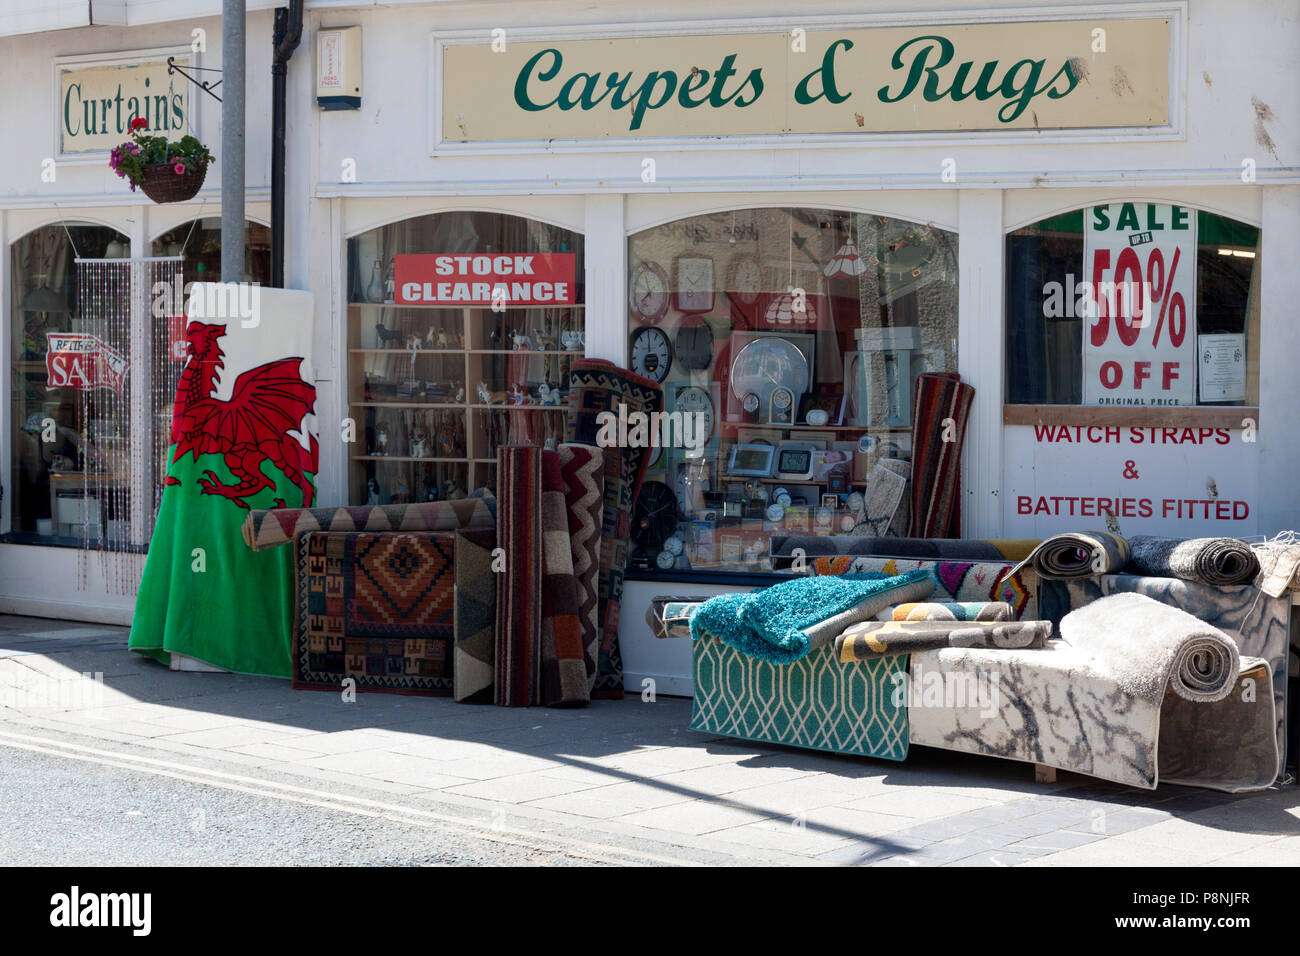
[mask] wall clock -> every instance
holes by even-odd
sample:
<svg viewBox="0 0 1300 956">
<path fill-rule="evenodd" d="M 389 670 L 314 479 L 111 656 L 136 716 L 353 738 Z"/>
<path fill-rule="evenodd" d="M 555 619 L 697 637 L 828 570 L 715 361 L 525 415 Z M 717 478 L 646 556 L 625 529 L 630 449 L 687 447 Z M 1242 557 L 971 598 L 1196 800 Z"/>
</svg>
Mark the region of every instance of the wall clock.
<svg viewBox="0 0 1300 956">
<path fill-rule="evenodd" d="M 699 451 L 712 437 L 715 424 L 715 412 L 711 396 L 705 388 L 694 386 L 688 386 L 676 390 L 673 411 L 683 412 L 683 435 L 679 437 L 677 443 L 691 451 Z M 686 430 L 684 416 L 688 414 L 703 416 L 694 420 L 703 423 L 698 432 L 693 425 L 690 430 Z M 688 434 L 694 441 L 689 447 L 684 440 Z"/>
<path fill-rule="evenodd" d="M 643 262 L 636 267 L 632 274 L 629 287 L 629 301 L 633 314 L 650 323 L 657 323 L 663 316 L 668 307 L 669 285 L 665 272 L 654 263 Z"/>
<path fill-rule="evenodd" d="M 812 360 L 814 335 L 806 333 L 789 334 L 734 332 L 731 338 L 733 354 L 729 384 L 730 394 L 727 408 L 728 420 L 742 419 L 741 404 L 746 394 L 752 392 L 757 395 L 760 403 L 760 417 L 769 414 L 772 391 L 778 387 L 787 388 L 794 400 L 808 390 L 813 379 L 813 364 Z"/>
<path fill-rule="evenodd" d="M 747 392 L 741 400 L 742 420 L 747 423 L 757 423 L 759 416 L 760 404 L 760 400 L 756 392 Z"/>
<path fill-rule="evenodd" d="M 729 288 L 734 299 L 743 305 L 750 306 L 756 303 L 762 292 L 762 274 L 761 265 L 757 257 L 744 253 L 733 258 L 730 265 Z"/>
<path fill-rule="evenodd" d="M 679 311 L 691 313 L 710 311 L 714 304 L 714 264 L 712 258 L 692 256 L 680 256 L 676 262 L 677 281 L 675 289 L 674 304 Z"/>
<path fill-rule="evenodd" d="M 713 362 L 714 354 L 712 327 L 697 320 L 691 324 L 684 324 L 677 331 L 674 341 L 676 362 L 683 368 L 689 371 L 700 371 L 707 370 Z"/>
<path fill-rule="evenodd" d="M 671 342 L 665 332 L 655 326 L 641 326 L 632 333 L 630 344 L 630 364 L 633 371 L 658 383 L 662 383 L 666 378 L 673 362 L 673 351 Z"/>
<path fill-rule="evenodd" d="M 675 496 L 668 486 L 658 481 L 648 481 L 643 484 L 635 505 L 632 526 L 632 536 L 637 545 L 648 550 L 657 551 L 677 527 L 677 504 Z"/>
</svg>

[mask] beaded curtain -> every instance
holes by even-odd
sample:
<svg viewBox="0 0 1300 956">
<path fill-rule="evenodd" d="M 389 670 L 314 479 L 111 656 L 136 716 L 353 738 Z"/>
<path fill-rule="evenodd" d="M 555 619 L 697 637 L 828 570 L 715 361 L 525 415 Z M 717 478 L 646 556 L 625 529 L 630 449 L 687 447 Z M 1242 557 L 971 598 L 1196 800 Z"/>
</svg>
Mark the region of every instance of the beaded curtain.
<svg viewBox="0 0 1300 956">
<path fill-rule="evenodd" d="M 90 562 L 97 559 L 107 592 L 135 594 L 143 568 L 143 557 L 160 508 L 173 405 L 184 359 L 182 257 L 167 258 L 78 260 L 78 311 L 84 333 L 96 340 L 98 369 L 93 386 L 80 391 L 77 428 L 83 439 L 78 587 L 88 587 Z"/>
</svg>

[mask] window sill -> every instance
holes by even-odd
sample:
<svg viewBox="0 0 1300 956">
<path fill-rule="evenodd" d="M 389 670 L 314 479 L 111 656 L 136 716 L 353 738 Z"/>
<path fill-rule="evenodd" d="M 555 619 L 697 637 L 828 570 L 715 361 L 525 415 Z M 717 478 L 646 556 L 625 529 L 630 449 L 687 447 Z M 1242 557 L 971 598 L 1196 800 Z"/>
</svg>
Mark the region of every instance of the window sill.
<svg viewBox="0 0 1300 956">
<path fill-rule="evenodd" d="M 1244 419 L 1252 419 L 1257 429 L 1259 422 L 1259 406 L 1215 406 L 1181 407 L 1046 405 L 1004 405 L 1003 418 L 1004 425 L 1021 425 L 1153 427 L 1197 427 L 1239 429 Z"/>
</svg>

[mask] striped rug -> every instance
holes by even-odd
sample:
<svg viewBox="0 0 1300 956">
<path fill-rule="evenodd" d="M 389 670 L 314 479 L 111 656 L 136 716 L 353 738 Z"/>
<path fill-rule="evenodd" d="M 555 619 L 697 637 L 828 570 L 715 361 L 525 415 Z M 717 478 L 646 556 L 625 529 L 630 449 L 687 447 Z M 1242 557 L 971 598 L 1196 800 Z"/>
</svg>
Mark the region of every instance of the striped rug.
<svg viewBox="0 0 1300 956">
<path fill-rule="evenodd" d="M 912 462 L 911 480 L 912 512 L 909 534 L 915 538 L 961 538 L 960 481 L 961 454 L 968 419 L 975 392 L 973 387 L 962 382 L 955 371 L 917 375 L 913 405 Z"/>
<path fill-rule="evenodd" d="M 569 534 L 579 618 L 582 627 L 589 694 L 595 683 L 600 640 L 598 612 L 598 580 L 601 546 L 601 517 L 603 505 L 603 451 L 599 447 L 565 442 L 559 446 L 558 453 L 565 490 Z"/>
<path fill-rule="evenodd" d="M 542 449 L 536 446 L 512 445 L 499 448 L 497 454 L 497 501 L 502 520 L 497 524 L 497 546 L 503 550 L 504 570 L 497 576 L 495 680 L 494 702 L 504 706 L 528 706 L 541 702 L 541 685 L 542 562 L 541 479 Z"/>
<path fill-rule="evenodd" d="M 588 702 L 589 694 L 584 642 L 574 572 L 565 489 L 560 456 L 556 451 L 543 450 L 541 454 L 541 490 L 540 499 L 542 587 L 541 652 L 541 702 L 550 706 L 581 706 Z"/>
</svg>

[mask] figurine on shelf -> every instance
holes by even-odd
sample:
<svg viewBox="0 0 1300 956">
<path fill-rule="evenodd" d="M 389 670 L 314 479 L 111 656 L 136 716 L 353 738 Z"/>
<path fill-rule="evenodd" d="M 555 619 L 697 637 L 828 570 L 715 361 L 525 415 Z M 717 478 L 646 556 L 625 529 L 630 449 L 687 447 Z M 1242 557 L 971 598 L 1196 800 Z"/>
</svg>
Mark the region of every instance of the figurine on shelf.
<svg viewBox="0 0 1300 956">
<path fill-rule="evenodd" d="M 407 348 L 413 351 L 419 350 L 421 347 L 421 341 L 419 337 L 413 334 L 408 337 L 407 344 Z"/>
<path fill-rule="evenodd" d="M 428 435 L 424 428 L 419 425 L 413 426 L 411 441 L 411 458 L 423 458 L 428 457 L 427 450 Z"/>
<path fill-rule="evenodd" d="M 432 475 L 426 475 L 422 481 L 423 492 L 424 496 L 423 501 L 430 502 L 438 500 L 438 490 L 434 479 Z"/>
<path fill-rule="evenodd" d="M 436 347 L 437 336 L 438 334 L 431 324 L 426 334 L 424 341 L 424 349 L 432 349 Z"/>
<path fill-rule="evenodd" d="M 481 403 L 485 405 L 502 404 L 507 404 L 507 398 L 505 394 L 500 392 L 493 392 L 489 390 L 486 382 L 481 380 L 478 384 L 477 389 L 477 395 Z"/>
<path fill-rule="evenodd" d="M 537 350 L 538 347 L 532 335 L 525 332 L 518 332 L 512 334 L 513 350 Z"/>
<path fill-rule="evenodd" d="M 438 348 L 445 350 L 449 349 L 451 345 L 450 339 L 446 330 L 439 329 L 437 337 Z"/>
<path fill-rule="evenodd" d="M 543 382 L 538 388 L 538 404 L 545 406 L 558 406 L 560 403 L 559 388 L 552 386 L 548 383 Z"/>
<path fill-rule="evenodd" d="M 510 386 L 508 395 L 511 403 L 515 405 L 535 405 L 536 401 L 529 392 L 526 386 L 518 383 Z"/>
<path fill-rule="evenodd" d="M 376 427 L 376 441 L 375 456 L 388 456 L 387 446 L 389 439 L 389 427 L 386 421 L 380 421 Z"/>
<path fill-rule="evenodd" d="M 391 343 L 395 342 L 399 343 L 399 348 L 402 340 L 402 334 L 400 330 L 393 329 L 389 329 L 381 323 L 377 322 L 375 326 L 376 336 L 379 348 L 388 348 L 393 347 Z"/>
<path fill-rule="evenodd" d="M 561 336 L 561 340 L 563 347 L 566 351 L 580 351 L 583 347 L 583 332 L 576 330 L 565 330 Z"/>
<path fill-rule="evenodd" d="M 376 506 L 380 504 L 380 485 L 376 478 L 372 477 L 366 481 L 365 496 L 365 504 L 369 506 Z"/>
<path fill-rule="evenodd" d="M 465 398 L 465 391 L 463 386 L 459 386 L 452 400 L 453 403 L 460 404 L 464 402 Z"/>
<path fill-rule="evenodd" d="M 466 492 L 460 489 L 455 478 L 449 478 L 445 485 L 444 494 L 445 500 L 460 500 L 466 498 Z"/>
<path fill-rule="evenodd" d="M 399 475 L 393 481 L 391 497 L 391 502 L 395 504 L 404 504 L 409 503 L 410 494 L 404 478 Z"/>
<path fill-rule="evenodd" d="M 542 333 L 538 333 L 535 339 L 537 349 L 543 351 L 552 350 L 556 350 L 556 341 L 554 337 L 548 334 Z"/>
</svg>

